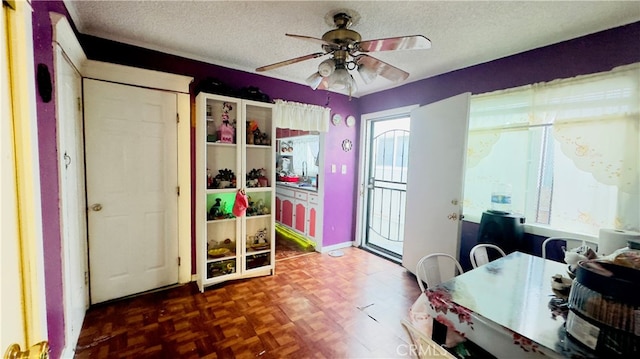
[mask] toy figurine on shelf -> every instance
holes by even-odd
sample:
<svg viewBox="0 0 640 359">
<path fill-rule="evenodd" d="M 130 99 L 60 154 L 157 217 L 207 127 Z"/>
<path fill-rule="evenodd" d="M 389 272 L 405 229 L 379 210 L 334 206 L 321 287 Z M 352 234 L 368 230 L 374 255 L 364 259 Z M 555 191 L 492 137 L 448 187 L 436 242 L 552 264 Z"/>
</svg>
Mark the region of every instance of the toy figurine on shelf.
<svg viewBox="0 0 640 359">
<path fill-rule="evenodd" d="M 249 120 L 251 121 L 247 121 L 247 144 L 253 144 L 255 143 L 254 138 L 254 132 L 258 129 L 258 125 L 257 121 L 253 120 Z"/>
<path fill-rule="evenodd" d="M 215 178 L 216 184 L 216 188 L 220 189 L 229 188 L 236 188 L 236 177 L 233 171 L 229 169 L 225 168 L 218 171 L 218 173 Z"/>
<path fill-rule="evenodd" d="M 258 180 L 259 186 L 262 187 L 268 187 L 269 185 L 268 180 L 267 173 L 266 169 L 262 168 L 259 171 Z"/>
<path fill-rule="evenodd" d="M 235 128 L 233 126 L 230 121 L 229 112 L 234 109 L 229 103 L 225 102 L 223 104 L 222 123 L 219 128 L 219 138 L 220 142 L 225 143 L 234 143 Z"/>
<path fill-rule="evenodd" d="M 219 198 L 215 198 L 215 202 L 212 206 L 208 214 L 208 220 L 210 220 L 219 219 L 217 218 L 224 214 L 223 213 L 221 209 L 221 199 Z"/>
<path fill-rule="evenodd" d="M 214 178 L 209 168 L 207 168 L 207 189 L 210 189 L 215 188 L 214 183 Z"/>
<path fill-rule="evenodd" d="M 254 239 L 254 244 L 257 245 L 264 244 L 268 244 L 267 233 L 267 228 L 264 228 L 257 231 L 255 236 Z"/>
</svg>

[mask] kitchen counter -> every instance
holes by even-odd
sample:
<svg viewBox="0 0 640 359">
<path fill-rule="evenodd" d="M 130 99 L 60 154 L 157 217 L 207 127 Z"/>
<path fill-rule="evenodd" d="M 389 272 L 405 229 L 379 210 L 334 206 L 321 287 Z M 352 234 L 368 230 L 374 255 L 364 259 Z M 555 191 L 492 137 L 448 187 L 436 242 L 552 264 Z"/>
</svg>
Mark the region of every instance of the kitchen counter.
<svg viewBox="0 0 640 359">
<path fill-rule="evenodd" d="M 317 192 L 317 187 L 313 187 L 311 184 L 305 183 L 288 182 L 276 181 L 276 186 L 279 187 L 277 186 L 288 188 L 292 188 L 300 190 L 305 190 L 311 192 Z"/>
</svg>

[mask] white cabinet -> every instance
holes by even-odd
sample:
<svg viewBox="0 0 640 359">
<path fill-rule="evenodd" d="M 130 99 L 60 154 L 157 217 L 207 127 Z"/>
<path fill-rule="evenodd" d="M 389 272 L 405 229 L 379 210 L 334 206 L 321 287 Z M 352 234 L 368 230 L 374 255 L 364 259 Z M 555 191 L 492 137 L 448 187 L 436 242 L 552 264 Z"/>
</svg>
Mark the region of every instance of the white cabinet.
<svg viewBox="0 0 640 359">
<path fill-rule="evenodd" d="M 318 236 L 320 229 L 318 229 L 319 223 L 318 221 L 320 217 L 320 205 L 319 200 L 317 194 L 309 194 L 308 199 L 308 204 L 306 208 L 307 215 L 306 216 L 307 225 L 306 226 L 306 233 L 308 237 L 315 241 L 320 238 Z"/>
<path fill-rule="evenodd" d="M 291 189 L 278 188 L 276 196 L 276 211 L 278 211 L 276 215 L 278 223 L 280 223 L 292 228 L 293 228 L 294 218 L 294 213 L 295 191 Z"/>
<path fill-rule="evenodd" d="M 317 242 L 320 237 L 321 230 L 320 226 L 321 220 L 321 205 L 318 193 L 301 189 L 283 188 L 279 186 L 276 193 L 276 208 L 281 210 L 277 216 L 277 222 L 285 225 L 295 230 L 309 238 Z"/>
<path fill-rule="evenodd" d="M 275 259 L 275 158 L 274 123 L 272 119 L 273 104 L 244 100 L 223 96 L 200 93 L 196 99 L 196 207 L 195 214 L 196 230 L 197 282 L 201 291 L 208 285 L 234 279 L 273 274 Z M 244 190 L 248 198 L 249 205 L 244 216 L 238 217 L 233 216 L 233 206 L 239 190 Z"/>
</svg>

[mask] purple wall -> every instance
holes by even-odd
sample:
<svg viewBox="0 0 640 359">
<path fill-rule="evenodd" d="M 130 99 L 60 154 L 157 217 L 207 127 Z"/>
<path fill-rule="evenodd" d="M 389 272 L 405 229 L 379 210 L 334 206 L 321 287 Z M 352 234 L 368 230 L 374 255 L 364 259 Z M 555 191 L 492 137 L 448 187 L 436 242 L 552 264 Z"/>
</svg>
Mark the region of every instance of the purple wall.
<svg viewBox="0 0 640 359">
<path fill-rule="evenodd" d="M 193 104 L 195 88 L 204 78 L 214 77 L 235 90 L 254 85 L 273 99 L 279 98 L 287 100 L 330 107 L 333 113 L 340 113 L 345 119 L 348 114 L 358 117 L 357 99 L 349 100 L 347 96 L 321 91 L 314 91 L 307 86 L 231 69 L 198 61 L 141 48 L 87 35 L 81 35 L 80 40 L 88 58 L 103 61 L 195 77 L 191 89 Z M 357 145 L 358 126 L 350 128 L 343 123 L 338 126 L 332 126 L 326 136 L 324 177 L 320 178 L 325 184 L 323 235 L 323 246 L 328 246 L 353 240 L 354 234 L 355 212 L 351 209 L 356 207 L 355 187 L 357 179 L 354 175 L 358 151 L 356 145 L 352 151 L 345 153 L 341 148 L 341 144 L 344 139 L 349 139 Z M 331 163 L 335 163 L 339 169 L 342 164 L 347 165 L 348 175 L 331 174 Z M 194 157 L 194 146 L 192 142 L 192 161 Z M 195 251 L 195 239 L 192 238 L 193 246 Z M 192 227 L 192 237 L 195 230 Z M 195 261 L 193 271 L 195 272 Z"/>
<path fill-rule="evenodd" d="M 563 77 L 608 70 L 612 67 L 640 61 L 640 22 L 629 25 L 446 74 L 350 101 L 345 96 L 312 90 L 305 86 L 166 54 L 83 35 L 79 37 L 88 57 L 92 59 L 193 76 L 192 91 L 201 79 L 214 76 L 235 89 L 255 85 L 271 97 L 331 107 L 332 113 L 338 113 L 345 117 L 350 114 L 358 118 L 362 114 L 413 104 L 427 104 L 466 91 L 478 93 Z M 45 283 L 49 337 L 52 358 L 58 358 L 64 346 L 64 321 L 63 312 L 59 201 L 58 183 L 56 136 L 55 98 L 46 104 L 38 98 L 37 107 L 43 216 Z M 358 140 L 359 126 L 348 128 L 343 124 L 332 127 L 326 137 L 324 181 L 326 190 L 323 245 L 328 246 L 353 240 L 356 213 Z M 45 63 L 53 75 L 52 31 L 48 12 L 54 11 L 69 16 L 62 1 L 33 1 L 34 64 Z M 346 153 L 341 150 L 341 143 L 345 138 L 354 142 L 353 150 Z M 347 165 L 347 175 L 341 175 L 339 170 L 342 164 Z M 332 162 L 338 169 L 336 174 L 329 173 Z"/>
<path fill-rule="evenodd" d="M 58 358 L 64 346 L 64 329 L 62 262 L 59 203 L 57 142 L 55 108 L 55 91 L 50 102 L 44 103 L 37 93 L 37 114 L 42 210 L 44 262 L 48 332 L 52 358 Z M 48 67 L 53 81 L 54 73 L 52 34 L 52 29 L 48 11 L 52 11 L 67 15 L 67 11 L 62 2 L 34 1 L 32 5 L 34 9 L 32 19 L 33 23 L 34 61 L 36 67 L 41 63 Z"/>
<path fill-rule="evenodd" d="M 465 92 L 470 92 L 475 94 L 540 82 L 586 74 L 607 71 L 617 66 L 640 62 L 640 22 L 635 23 L 537 49 L 408 84 L 394 89 L 365 96 L 359 99 L 360 109 L 362 114 L 398 107 L 416 104 L 424 105 Z M 477 234 L 478 224 L 463 221 L 460 254 L 462 265 L 468 266 L 468 256 L 470 248 L 477 243 Z M 539 255 L 543 237 L 525 234 L 525 248 L 518 249 Z"/>
<path fill-rule="evenodd" d="M 470 92 L 474 94 L 482 93 L 561 78 L 567 78 L 583 74 L 607 71 L 615 67 L 640 61 L 640 22 L 631 24 L 533 50 L 415 82 L 389 90 L 365 96 L 359 99 L 361 113 L 365 114 L 392 108 L 416 104 L 424 105 L 465 92 Z"/>
</svg>

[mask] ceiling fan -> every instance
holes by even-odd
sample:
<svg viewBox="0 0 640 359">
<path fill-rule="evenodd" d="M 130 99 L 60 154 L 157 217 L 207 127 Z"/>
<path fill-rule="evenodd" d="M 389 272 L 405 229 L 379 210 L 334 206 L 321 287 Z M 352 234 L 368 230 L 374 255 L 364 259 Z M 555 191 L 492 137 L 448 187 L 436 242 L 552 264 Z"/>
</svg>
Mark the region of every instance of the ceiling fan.
<svg viewBox="0 0 640 359">
<path fill-rule="evenodd" d="M 348 28 L 358 22 L 359 16 L 354 10 L 343 9 L 330 12 L 324 18 L 330 26 L 332 21 L 336 28 L 327 32 L 320 38 L 301 35 L 286 34 L 284 35 L 321 44 L 323 52 L 317 52 L 268 65 L 257 68 L 257 72 L 267 71 L 311 59 L 331 55 L 331 58 L 325 60 L 319 64 L 318 71 L 309 76 L 306 81 L 313 89 L 324 89 L 347 90 L 350 96 L 357 91 L 355 81 L 348 71 L 356 69 L 366 84 L 371 83 L 378 75 L 393 82 L 403 81 L 409 76 L 407 72 L 366 54 L 367 52 L 384 51 L 426 49 L 431 47 L 431 41 L 422 35 L 403 36 L 362 41 L 359 33 Z"/>
</svg>

